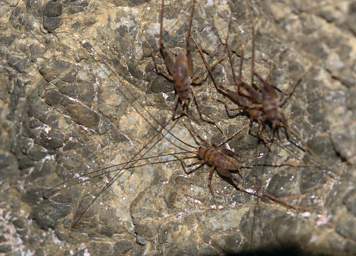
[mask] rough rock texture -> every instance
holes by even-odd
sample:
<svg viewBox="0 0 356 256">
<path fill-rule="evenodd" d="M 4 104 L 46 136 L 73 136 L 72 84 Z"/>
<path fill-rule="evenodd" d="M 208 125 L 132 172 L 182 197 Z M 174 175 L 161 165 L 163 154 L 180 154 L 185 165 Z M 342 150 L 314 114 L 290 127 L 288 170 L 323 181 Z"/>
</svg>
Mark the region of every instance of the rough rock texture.
<svg viewBox="0 0 356 256">
<path fill-rule="evenodd" d="M 305 210 L 296 212 L 271 202 L 258 200 L 237 190 L 216 175 L 213 179 L 214 199 L 209 192 L 207 167 L 187 176 L 177 161 L 160 164 L 151 164 L 122 171 L 114 166 L 107 172 L 88 180 L 89 173 L 99 168 L 128 161 L 147 143 L 154 145 L 146 157 L 192 149 L 176 140 L 175 136 L 191 144 L 195 142 L 182 123 L 191 122 L 200 134 L 213 142 L 222 142 L 224 138 L 215 127 L 200 121 L 193 104 L 190 111 L 195 122 L 183 118 L 172 130 L 167 140 L 158 141 L 157 131 L 170 120 L 174 103 L 173 85 L 155 73 L 151 55 L 155 53 L 160 64 L 157 45 L 159 30 L 158 15 L 161 1 L 104 0 L 100 1 L 0 1 L 0 254 L 17 255 L 206 255 L 287 251 L 332 255 L 356 255 L 356 104 L 356 2 L 350 0 L 331 5 L 327 1 L 281 0 L 252 1 L 250 5 L 243 1 L 197 1 L 193 24 L 193 36 L 210 56 L 210 61 L 224 55 L 224 48 L 220 43 L 225 41 L 229 19 L 233 17 L 229 45 L 238 52 L 244 49 L 246 59 L 243 74 L 247 82 L 250 78 L 252 9 L 255 17 L 256 35 L 256 70 L 266 78 L 271 70 L 271 81 L 285 92 L 299 79 L 303 79 L 285 108 L 295 139 L 309 151 L 303 152 L 284 140 L 273 145 L 270 152 L 245 130 L 228 145 L 238 153 L 245 166 L 262 165 L 243 170 L 244 184 L 251 189 L 265 191 Z M 202 112 L 217 122 L 227 137 L 249 123 L 243 116 L 228 120 L 223 105 L 216 100 L 222 99 L 208 79 L 202 86 L 193 88 Z M 168 1 L 165 8 L 164 39 L 167 46 L 175 53 L 184 47 L 191 1 Z M 225 86 L 231 85 L 231 68 L 226 60 L 214 72 L 217 81 Z M 195 73 L 203 75 L 206 71 L 195 49 L 193 54 Z M 287 162 L 301 167 L 266 167 Z M 157 161 L 175 160 L 167 156 Z M 101 197 L 92 202 L 99 192 Z"/>
</svg>

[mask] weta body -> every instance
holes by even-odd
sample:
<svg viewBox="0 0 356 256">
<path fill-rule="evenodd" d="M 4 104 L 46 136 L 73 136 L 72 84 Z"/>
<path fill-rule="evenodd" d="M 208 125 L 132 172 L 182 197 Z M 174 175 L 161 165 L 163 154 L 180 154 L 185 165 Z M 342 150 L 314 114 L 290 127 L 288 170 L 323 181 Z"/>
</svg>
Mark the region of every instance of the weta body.
<svg viewBox="0 0 356 256">
<path fill-rule="evenodd" d="M 201 77 L 197 76 L 193 76 L 193 62 L 190 43 L 191 37 L 192 24 L 196 0 L 192 1 L 191 13 L 186 38 L 186 45 L 185 50 L 180 50 L 175 57 L 171 53 L 165 46 L 163 40 L 163 27 L 164 5 L 164 0 L 161 1 L 160 20 L 160 26 L 159 49 L 160 55 L 164 62 L 167 71 L 159 70 L 154 57 L 153 58 L 156 71 L 159 75 L 161 75 L 174 84 L 174 88 L 176 97 L 172 120 L 176 120 L 183 116 L 188 116 L 188 112 L 190 104 L 193 101 L 201 120 L 216 126 L 214 122 L 204 117 L 201 112 L 196 98 L 193 91 L 192 86 L 201 86 L 203 82 L 207 79 L 207 75 Z M 211 65 L 210 69 L 214 69 L 216 65 L 220 63 L 223 59 L 220 59 Z M 179 106 L 181 109 L 181 113 L 177 115 Z"/>
</svg>

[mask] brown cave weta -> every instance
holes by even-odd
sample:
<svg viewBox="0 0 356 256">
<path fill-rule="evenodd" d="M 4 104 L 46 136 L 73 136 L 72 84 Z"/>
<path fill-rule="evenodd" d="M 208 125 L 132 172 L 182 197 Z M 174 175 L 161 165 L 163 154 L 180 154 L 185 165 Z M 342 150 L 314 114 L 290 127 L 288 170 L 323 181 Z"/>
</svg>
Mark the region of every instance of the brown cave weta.
<svg viewBox="0 0 356 256">
<path fill-rule="evenodd" d="M 152 55 L 153 60 L 157 74 L 161 75 L 170 82 L 174 83 L 174 88 L 176 97 L 172 120 L 176 120 L 183 116 L 188 116 L 188 111 L 191 100 L 196 107 L 201 120 L 214 125 L 219 129 L 214 122 L 204 117 L 201 112 L 196 98 L 192 89 L 192 86 L 201 86 L 203 82 L 207 79 L 208 75 L 201 77 L 193 75 L 193 62 L 190 43 L 191 37 L 192 24 L 196 0 L 192 1 L 191 13 L 186 38 L 186 44 L 185 51 L 180 51 L 174 58 L 171 53 L 165 46 L 163 40 L 163 27 L 164 5 L 164 0 L 161 1 L 160 18 L 159 52 L 166 68 L 164 71 L 159 69 L 155 58 L 153 54 Z M 210 66 L 209 69 L 213 70 L 217 64 L 221 63 L 225 58 L 221 58 Z M 181 106 L 181 113 L 177 115 L 178 109 Z"/>
<path fill-rule="evenodd" d="M 289 137 L 291 132 L 283 108 L 286 104 L 293 94 L 296 88 L 301 83 L 302 77 L 294 84 L 289 92 L 285 93 L 269 82 L 256 72 L 254 67 L 255 57 L 255 36 L 254 25 L 252 25 L 252 49 L 251 72 L 251 80 L 250 84 L 242 80 L 242 71 L 244 59 L 243 49 L 239 55 L 240 59 L 238 77 L 236 75 L 232 58 L 232 53 L 227 42 L 230 29 L 228 29 L 228 34 L 225 45 L 228 55 L 229 62 L 232 70 L 233 81 L 236 86 L 236 90 L 232 90 L 218 85 L 212 73 L 212 69 L 208 65 L 206 60 L 200 47 L 192 37 L 192 39 L 197 48 L 215 88 L 221 94 L 230 100 L 238 106 L 239 112 L 233 113 L 229 109 L 224 101 L 223 103 L 227 114 L 229 118 L 234 118 L 241 115 L 247 116 L 250 121 L 250 127 L 249 131 L 250 135 L 257 137 L 270 149 L 270 144 L 272 144 L 276 135 L 280 141 L 280 131 L 284 130 L 284 135 L 289 142 L 304 152 L 307 150 Z M 264 136 L 264 132 L 268 127 L 272 131 L 272 135 L 269 139 Z M 257 134 L 252 134 L 252 127 L 254 123 L 258 123 L 258 129 Z M 254 76 L 258 78 L 260 85 L 257 85 L 254 80 Z M 231 19 L 228 26 L 231 27 Z"/>
<path fill-rule="evenodd" d="M 203 138 L 191 128 L 189 128 L 185 125 L 186 128 L 198 146 L 197 147 L 191 146 L 194 150 L 190 152 L 194 155 L 192 156 L 181 158 L 177 156 L 174 157 L 180 162 L 184 172 L 188 175 L 196 171 L 205 165 L 209 167 L 208 185 L 211 195 L 215 198 L 211 183 L 214 172 L 217 172 L 220 177 L 230 184 L 237 190 L 239 191 L 260 199 L 270 201 L 292 210 L 299 211 L 307 211 L 307 209 L 302 207 L 291 205 L 267 192 L 260 193 L 246 189 L 243 185 L 243 177 L 240 172 L 243 169 L 249 169 L 258 166 L 266 166 L 279 168 L 280 167 L 288 166 L 293 167 L 289 164 L 273 165 L 260 164 L 249 166 L 244 166 L 239 156 L 231 150 L 224 147 L 227 143 L 238 135 L 242 131 L 247 127 L 244 127 L 238 131 L 218 145 L 212 144 Z M 186 165 L 184 161 L 186 159 L 197 159 L 198 161 Z M 192 169 L 188 169 L 193 166 L 197 166 Z M 235 174 L 239 175 L 239 180 Z"/>
</svg>

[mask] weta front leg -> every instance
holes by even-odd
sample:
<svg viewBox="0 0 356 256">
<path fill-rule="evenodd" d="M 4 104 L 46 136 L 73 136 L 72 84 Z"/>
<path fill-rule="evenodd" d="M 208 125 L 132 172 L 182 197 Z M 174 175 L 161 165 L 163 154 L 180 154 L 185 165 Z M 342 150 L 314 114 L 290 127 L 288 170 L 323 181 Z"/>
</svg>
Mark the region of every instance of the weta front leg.
<svg viewBox="0 0 356 256">
<path fill-rule="evenodd" d="M 154 65 L 155 71 L 157 74 L 162 76 L 169 81 L 173 83 L 174 81 L 173 77 L 170 74 L 160 70 L 158 67 L 158 65 L 156 59 L 153 54 L 151 55 Z"/>
<path fill-rule="evenodd" d="M 207 79 L 209 77 L 209 73 L 207 73 L 203 76 L 199 77 L 200 76 L 195 76 L 192 81 L 192 85 L 195 86 L 199 86 L 203 84 Z M 217 66 L 219 64 L 224 61 L 225 57 L 223 57 L 218 60 L 214 61 L 213 64 L 210 65 L 209 68 L 210 71 L 213 72 Z"/>
<path fill-rule="evenodd" d="M 217 101 L 223 104 L 225 109 L 225 111 L 228 117 L 231 118 L 236 118 L 238 116 L 244 115 L 245 113 L 244 111 L 240 111 L 236 113 L 233 113 L 233 111 L 239 110 L 237 109 L 229 109 L 226 103 L 226 102 L 223 101 L 219 99 Z"/>
<path fill-rule="evenodd" d="M 215 171 L 215 166 L 212 166 L 209 171 L 208 182 L 208 186 L 211 194 L 214 199 L 215 197 L 212 187 L 212 178 Z"/>
<path fill-rule="evenodd" d="M 252 131 L 253 129 L 252 125 L 253 126 L 254 121 L 252 120 L 250 120 L 249 129 L 248 134 L 251 136 L 256 138 L 260 141 L 266 146 L 269 151 L 271 151 L 271 149 L 268 142 L 263 136 L 263 132 L 265 128 L 265 127 L 262 122 L 257 122 L 259 127 L 257 132 L 255 135 Z"/>
<path fill-rule="evenodd" d="M 178 107 L 182 105 L 182 103 L 180 99 L 179 100 L 179 96 L 176 96 L 176 101 L 175 106 L 173 111 L 172 120 L 173 121 L 175 121 L 181 118 L 182 117 L 187 115 L 186 113 L 182 111 L 182 113 L 180 115 L 176 116 L 177 115 Z"/>
</svg>

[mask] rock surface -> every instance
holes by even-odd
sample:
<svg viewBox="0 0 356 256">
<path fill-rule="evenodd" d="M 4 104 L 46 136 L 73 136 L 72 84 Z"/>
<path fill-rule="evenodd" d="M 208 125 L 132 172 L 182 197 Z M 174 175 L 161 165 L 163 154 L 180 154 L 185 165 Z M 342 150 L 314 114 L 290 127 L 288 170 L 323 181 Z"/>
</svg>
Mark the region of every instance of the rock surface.
<svg viewBox="0 0 356 256">
<path fill-rule="evenodd" d="M 352 0 L 331 4 L 305 0 L 253 1 L 250 5 L 245 1 L 197 1 L 193 22 L 193 36 L 211 57 L 210 61 L 224 55 L 224 42 L 230 17 L 232 21 L 229 45 L 238 52 L 244 49 L 246 59 L 243 74 L 246 81 L 250 78 L 252 12 L 256 29 L 256 70 L 266 78 L 270 72 L 271 81 L 285 93 L 302 77 L 301 83 L 285 107 L 291 129 L 295 131 L 298 143 L 309 150 L 303 152 L 283 139 L 273 145 L 270 152 L 245 130 L 228 144 L 238 153 L 245 166 L 254 166 L 243 171 L 244 184 L 252 190 L 265 191 L 305 210 L 297 212 L 271 202 L 259 200 L 236 190 L 215 174 L 212 182 L 215 198 L 209 193 L 207 166 L 190 175 L 185 175 L 180 163 L 166 155 L 157 161 L 173 160 L 162 164 L 150 164 L 121 171 L 114 165 L 128 161 L 146 144 L 154 145 L 145 156 L 155 156 L 190 149 L 174 137 L 194 145 L 194 140 L 182 123 L 189 123 L 211 142 L 218 143 L 225 140 L 216 128 L 200 121 L 195 106 L 191 106 L 192 120 L 182 118 L 165 138 L 156 135 L 161 129 L 160 124 L 172 126 L 171 118 L 174 105 L 174 86 L 155 72 L 151 56 L 155 54 L 160 68 L 164 68 L 158 49 L 160 1 L 105 0 L 101 1 L 1 1 L 0 9 L 0 254 L 17 255 L 213 255 L 242 253 L 289 252 L 330 255 L 356 255 L 356 124 L 355 94 L 356 90 L 356 2 Z M 215 121 L 228 137 L 249 123 L 243 116 L 228 120 L 223 105 L 216 100 L 225 100 L 215 91 L 209 79 L 202 86 L 193 88 L 202 112 Z M 164 22 L 164 39 L 166 46 L 176 53 L 184 48 L 191 1 L 167 1 Z M 231 69 L 227 60 L 215 69 L 214 75 L 219 83 L 227 87 L 232 78 Z M 204 76 L 205 70 L 198 53 L 193 49 L 194 73 Z M 267 167 L 288 162 L 298 167 Z M 113 166 L 98 173 L 93 171 L 106 166 Z"/>
</svg>

